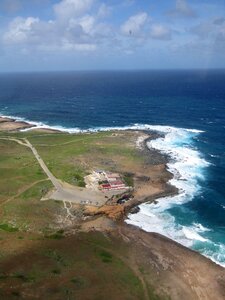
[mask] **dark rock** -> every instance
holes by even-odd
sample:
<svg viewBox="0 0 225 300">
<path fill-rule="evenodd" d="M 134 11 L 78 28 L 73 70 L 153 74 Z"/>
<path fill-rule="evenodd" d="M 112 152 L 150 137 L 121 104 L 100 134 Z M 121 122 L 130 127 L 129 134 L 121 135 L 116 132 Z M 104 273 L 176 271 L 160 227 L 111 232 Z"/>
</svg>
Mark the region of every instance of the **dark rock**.
<svg viewBox="0 0 225 300">
<path fill-rule="evenodd" d="M 141 209 L 137 206 L 132 208 L 131 208 L 130 212 L 131 214 L 135 214 L 139 212 L 140 210 Z"/>
</svg>

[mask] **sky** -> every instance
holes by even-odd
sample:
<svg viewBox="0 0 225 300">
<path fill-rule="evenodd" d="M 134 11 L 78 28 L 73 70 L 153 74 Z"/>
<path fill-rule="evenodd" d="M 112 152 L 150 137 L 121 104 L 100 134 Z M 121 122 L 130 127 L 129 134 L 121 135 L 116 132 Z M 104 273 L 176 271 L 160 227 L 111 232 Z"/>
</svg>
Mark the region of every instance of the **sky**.
<svg viewBox="0 0 225 300">
<path fill-rule="evenodd" d="M 29 71 L 87 70 L 142 69 L 189 69 L 198 68 L 202 69 L 219 68 L 225 68 L 225 0 L 0 0 L 0 72 Z"/>
</svg>

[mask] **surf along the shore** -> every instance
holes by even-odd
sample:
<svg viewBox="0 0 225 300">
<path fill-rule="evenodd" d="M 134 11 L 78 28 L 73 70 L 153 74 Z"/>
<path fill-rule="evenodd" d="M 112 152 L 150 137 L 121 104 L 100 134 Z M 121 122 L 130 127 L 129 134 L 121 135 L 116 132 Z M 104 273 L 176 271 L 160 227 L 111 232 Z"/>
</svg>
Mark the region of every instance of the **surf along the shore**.
<svg viewBox="0 0 225 300">
<path fill-rule="evenodd" d="M 169 171 L 175 176 L 169 182 L 178 188 L 180 194 L 170 197 L 159 198 L 156 203 L 147 203 L 140 205 L 140 209 L 139 213 L 130 215 L 126 222 L 139 227 L 148 232 L 157 232 L 170 238 L 185 246 L 198 251 L 202 254 L 220 265 L 225 266 L 225 245 L 215 242 L 207 235 L 213 230 L 195 221 L 194 213 L 189 210 L 185 205 L 197 197 L 202 197 L 202 189 L 201 184 L 205 179 L 205 172 L 210 165 L 196 147 L 195 141 L 198 135 L 202 134 L 202 131 L 162 126 L 154 126 L 150 128 L 163 134 L 161 138 L 147 142 L 147 147 L 156 149 L 169 157 L 169 163 L 167 164 Z"/>
<path fill-rule="evenodd" d="M 22 118 L 18 118 L 11 116 L 1 116 L 3 117 L 10 118 L 14 121 L 25 122 L 33 126 L 22 129 L 24 131 L 36 128 L 44 128 L 71 133 L 90 132 L 120 130 L 140 130 L 153 131 L 162 135 L 155 140 L 147 141 L 147 146 L 161 152 L 169 158 L 168 168 L 174 177 L 170 180 L 170 184 L 178 188 L 180 194 L 170 197 L 165 197 L 157 200 L 157 203 L 147 203 L 140 205 L 140 211 L 136 214 L 130 214 L 126 222 L 139 227 L 146 231 L 159 233 L 168 237 L 187 247 L 197 250 L 202 254 L 225 267 L 225 260 L 224 256 L 225 250 L 225 245 L 219 244 L 208 237 L 208 234 L 213 230 L 195 220 L 191 212 L 184 209 L 184 204 L 191 201 L 196 197 L 201 197 L 201 181 L 204 181 L 204 172 L 210 165 L 201 154 L 196 147 L 195 142 L 196 137 L 202 133 L 202 131 L 164 126 L 160 126 L 144 124 L 137 124 L 120 127 L 96 127 L 87 129 L 73 128 L 67 128 L 60 126 L 50 126 L 44 123 L 39 123 L 28 121 Z"/>
</svg>

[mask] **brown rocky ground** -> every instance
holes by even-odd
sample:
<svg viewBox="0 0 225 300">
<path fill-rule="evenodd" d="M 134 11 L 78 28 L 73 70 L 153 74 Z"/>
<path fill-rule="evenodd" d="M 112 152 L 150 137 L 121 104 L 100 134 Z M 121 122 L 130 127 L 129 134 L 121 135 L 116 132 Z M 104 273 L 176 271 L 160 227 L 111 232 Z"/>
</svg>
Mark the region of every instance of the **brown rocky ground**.
<svg viewBox="0 0 225 300">
<path fill-rule="evenodd" d="M 13 119 L 8 118 L 0 117 L 0 131 L 17 131 L 23 129 L 30 128 L 34 127 L 26 122 L 22 122 L 16 121 Z"/>
<path fill-rule="evenodd" d="M 12 235 L 10 239 L 5 238 L 1 243 L 1 252 L 3 256 L 7 251 L 7 259 L 0 259 L 0 294 L 3 300 L 20 299 L 83 299 L 87 300 L 98 299 L 122 299 L 151 299 L 198 300 L 225 299 L 225 272 L 223 268 L 213 263 L 199 254 L 157 234 L 147 233 L 128 225 L 111 223 L 102 219 L 95 222 L 91 219 L 88 233 L 81 232 L 84 228 L 74 229 L 76 233 L 66 232 L 64 237 L 58 238 L 42 237 L 30 233 L 22 234 L 16 233 Z M 85 226 L 88 230 L 88 221 Z"/>
<path fill-rule="evenodd" d="M 10 232 L 0 230 L 0 299 L 48 299 L 59 300 L 64 299 L 101 300 L 146 299 L 155 300 L 160 299 L 207 300 L 216 299 L 221 300 L 225 298 L 225 270 L 199 254 L 157 234 L 145 232 L 132 226 L 124 224 L 123 218 L 130 209 L 145 201 L 153 201 L 160 197 L 178 192 L 167 183 L 171 176 L 166 167 L 166 159 L 156 152 L 142 148 L 139 153 L 125 151 L 123 146 L 118 153 L 118 148 L 113 148 L 116 143 L 124 145 L 133 145 L 142 132 L 129 132 L 115 133 L 100 140 L 91 135 L 91 151 L 82 151 L 82 155 L 75 156 L 71 145 L 71 157 L 67 161 L 71 164 L 87 164 L 88 168 L 96 166 L 123 173 L 128 171 L 133 174 L 135 190 L 132 199 L 121 206 L 112 201 L 98 209 L 87 207 L 81 206 L 69 205 L 70 215 L 62 216 L 60 225 L 62 229 L 55 229 L 55 233 L 51 233 L 45 228 L 40 232 L 29 230 Z M 23 202 L 24 216 L 32 217 L 35 209 L 35 216 L 38 221 L 46 217 L 46 211 L 38 209 L 41 205 L 35 193 L 24 198 L 14 199 L 19 211 Z M 68 141 L 64 141 L 65 148 L 53 148 L 56 155 L 69 147 Z M 43 156 L 48 158 L 49 146 L 44 149 L 45 145 L 41 147 Z M 51 209 L 58 204 L 52 202 L 47 212 L 51 215 Z M 63 159 L 59 156 L 55 166 Z M 31 210 L 25 210 L 27 202 Z M 59 206 L 58 212 L 64 208 Z M 75 218 L 70 220 L 71 214 Z M 56 139 L 52 138 L 54 145 Z M 12 160 L 13 166 L 16 161 Z"/>
</svg>

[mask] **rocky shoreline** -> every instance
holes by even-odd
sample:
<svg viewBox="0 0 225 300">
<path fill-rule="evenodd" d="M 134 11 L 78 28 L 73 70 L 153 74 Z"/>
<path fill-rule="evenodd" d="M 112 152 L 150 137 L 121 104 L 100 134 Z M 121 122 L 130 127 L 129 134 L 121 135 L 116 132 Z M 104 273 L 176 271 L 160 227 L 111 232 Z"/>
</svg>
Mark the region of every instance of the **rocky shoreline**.
<svg viewBox="0 0 225 300">
<path fill-rule="evenodd" d="M 135 187 L 136 187 L 131 199 L 122 205 L 118 205 L 116 198 L 102 207 L 98 208 L 86 206 L 84 213 L 85 216 L 94 216 L 105 215 L 114 220 L 124 220 L 129 213 L 134 213 L 138 211 L 138 206 L 143 203 L 156 201 L 158 198 L 175 195 L 178 192 L 176 188 L 167 183 L 172 178 L 172 174 L 167 169 L 168 158 L 164 155 L 153 149 L 148 148 L 147 144 L 150 140 L 158 138 L 159 134 L 153 132 L 149 133 L 148 131 L 139 131 L 143 135 L 143 139 L 138 147 L 139 147 L 140 155 L 144 155 L 146 158 L 145 172 L 148 176 L 143 176 L 143 174 L 134 174 Z M 5 132 L 17 132 L 26 129 L 28 129 L 48 133 L 55 133 L 61 131 L 45 128 L 37 128 L 37 126 L 23 121 L 18 121 L 14 118 L 4 117 L 0 117 L 0 131 Z M 152 178 L 152 173 L 148 174 L 146 171 L 150 166 L 156 169 L 156 173 L 160 173 L 160 178 Z"/>
<path fill-rule="evenodd" d="M 169 296 L 169 299 L 178 300 L 182 299 L 185 300 L 209 300 L 214 299 L 221 300 L 225 298 L 225 270 L 221 266 L 217 265 L 197 252 L 187 248 L 176 242 L 157 233 L 149 233 L 142 230 L 131 225 L 122 224 L 108 235 L 114 239 L 122 239 L 130 248 L 130 255 L 139 263 L 146 266 L 148 270 L 148 276 L 145 276 L 145 280 L 155 287 L 156 287 L 158 294 L 162 293 Z"/>
<path fill-rule="evenodd" d="M 54 129 L 48 128 L 40 128 L 35 125 L 25 121 L 20 121 L 16 119 L 2 116 L 0 116 L 0 132 L 15 132 L 23 130 L 30 129 L 37 131 L 49 133 L 59 132 L 59 131 Z"/>
<path fill-rule="evenodd" d="M 169 184 L 168 182 L 173 176 L 167 169 L 168 158 L 164 155 L 157 151 L 153 149 L 148 148 L 147 144 L 150 140 L 155 139 L 160 136 L 157 134 L 146 132 L 141 132 L 146 135 L 145 139 L 142 142 L 140 149 L 140 155 L 146 157 L 145 166 L 145 175 L 141 174 L 134 174 L 134 184 L 135 188 L 133 192 L 130 193 L 131 198 L 127 201 L 125 201 L 122 205 L 118 205 L 118 198 L 112 199 L 105 205 L 99 208 L 87 206 L 84 212 L 85 216 L 92 216 L 105 215 L 114 220 L 125 220 L 129 213 L 137 213 L 139 210 L 138 206 L 144 203 L 157 201 L 157 199 L 164 197 L 172 196 L 177 194 L 178 192 L 177 188 Z M 152 169 L 153 170 L 157 171 L 157 176 L 154 178 Z"/>
<path fill-rule="evenodd" d="M 194 299 L 207 300 L 216 299 L 221 300 L 225 298 L 225 270 L 200 254 L 181 245 L 165 237 L 155 233 L 148 233 L 134 226 L 126 224 L 124 221 L 129 213 L 136 213 L 138 210 L 138 206 L 142 203 L 157 201 L 158 198 L 176 195 L 179 191 L 167 182 L 174 176 L 167 169 L 168 158 L 157 151 L 146 147 L 149 140 L 160 136 L 156 134 L 147 132 L 139 131 L 140 135 L 145 135 L 138 151 L 145 157 L 145 166 L 142 173 L 134 173 L 134 180 L 135 190 L 133 194 L 133 198 L 121 205 L 117 203 L 116 199 L 99 208 L 91 207 L 76 207 L 77 213 L 81 213 L 80 218 L 69 226 L 62 224 L 65 236 L 61 243 L 68 243 L 68 248 L 71 243 L 77 244 L 79 241 L 79 236 L 83 234 L 90 236 L 98 231 L 119 249 L 114 254 L 119 253 L 120 247 L 128 249 L 126 254 L 121 253 L 129 266 L 135 271 L 144 283 L 155 287 L 158 293 L 168 295 L 174 300 L 196 300 Z M 11 132 L 15 132 L 25 129 L 29 129 L 53 133 L 57 131 L 49 129 L 38 129 L 34 125 L 8 118 L 0 117 L 0 131 Z M 140 266 L 144 266 L 144 270 L 140 269 Z"/>
<path fill-rule="evenodd" d="M 18 121 L 14 119 L 6 117 L 0 117 L 0 131 L 6 131 L 11 132 L 26 129 L 34 127 L 34 126 L 26 122 L 22 121 Z"/>
</svg>

